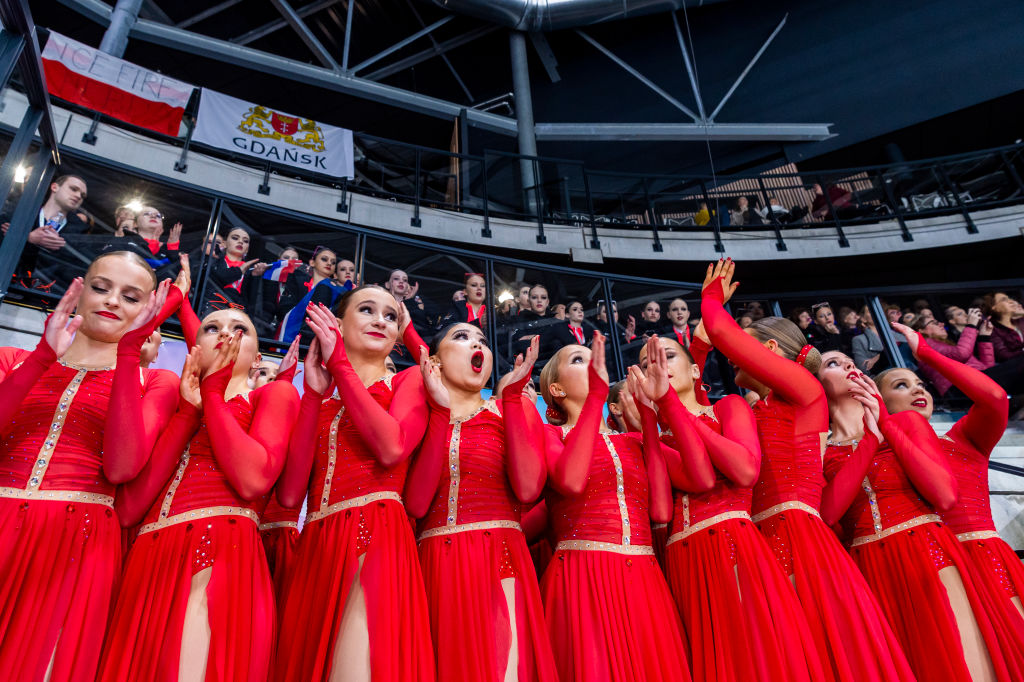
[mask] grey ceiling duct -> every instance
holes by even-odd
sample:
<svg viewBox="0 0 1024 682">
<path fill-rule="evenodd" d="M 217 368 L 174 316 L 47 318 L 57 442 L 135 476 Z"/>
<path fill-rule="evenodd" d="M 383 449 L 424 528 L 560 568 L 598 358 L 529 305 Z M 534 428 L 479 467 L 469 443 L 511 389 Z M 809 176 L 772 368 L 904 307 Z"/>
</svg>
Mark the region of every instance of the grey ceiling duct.
<svg viewBox="0 0 1024 682">
<path fill-rule="evenodd" d="M 518 30 L 530 32 L 541 32 L 582 26 L 631 17 L 678 10 L 685 5 L 692 7 L 719 2 L 723 0 L 431 0 L 436 4 L 452 12 L 468 15 Z"/>
</svg>

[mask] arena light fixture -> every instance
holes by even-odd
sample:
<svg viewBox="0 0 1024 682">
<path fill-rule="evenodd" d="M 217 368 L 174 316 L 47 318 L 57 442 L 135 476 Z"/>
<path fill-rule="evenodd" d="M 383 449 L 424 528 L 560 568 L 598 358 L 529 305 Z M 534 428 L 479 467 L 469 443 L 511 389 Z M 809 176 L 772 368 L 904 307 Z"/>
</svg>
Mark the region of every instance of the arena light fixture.
<svg viewBox="0 0 1024 682">
<path fill-rule="evenodd" d="M 19 164 L 16 168 L 14 174 L 14 182 L 21 184 L 25 182 L 27 178 L 28 170 L 25 166 Z"/>
<path fill-rule="evenodd" d="M 134 198 L 124 203 L 124 206 L 136 213 L 142 210 L 143 206 L 142 200 L 138 198 Z"/>
<path fill-rule="evenodd" d="M 498 297 L 498 303 L 500 304 L 513 299 L 514 297 L 512 293 L 508 290 L 503 290 Z"/>
</svg>

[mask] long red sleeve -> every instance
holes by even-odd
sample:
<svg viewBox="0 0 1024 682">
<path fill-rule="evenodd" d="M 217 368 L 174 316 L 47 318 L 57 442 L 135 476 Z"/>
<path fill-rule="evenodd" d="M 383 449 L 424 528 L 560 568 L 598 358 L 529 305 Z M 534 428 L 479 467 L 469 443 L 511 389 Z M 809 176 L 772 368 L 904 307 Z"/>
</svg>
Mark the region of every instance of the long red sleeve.
<svg viewBox="0 0 1024 682">
<path fill-rule="evenodd" d="M 828 482 L 823 490 L 820 511 L 821 518 L 828 526 L 834 526 L 844 515 L 862 488 L 862 483 L 879 445 L 877 437 L 869 430 L 858 444 L 850 457 L 841 467 L 834 477 Z"/>
<path fill-rule="evenodd" d="M 987 457 L 1003 435 L 1008 422 L 1009 400 L 1005 389 L 983 373 L 934 350 L 919 336 L 918 359 L 938 372 L 972 400 L 973 404 L 968 413 L 955 424 L 948 435 L 955 440 L 965 441 Z"/>
<path fill-rule="evenodd" d="M 437 491 L 446 461 L 449 443 L 450 409 L 438 406 L 431 406 L 426 434 L 420 447 L 410 466 L 403 493 L 403 501 L 408 514 L 415 518 L 421 518 L 426 515 Z"/>
<path fill-rule="evenodd" d="M 179 311 L 179 320 L 181 324 L 184 338 L 187 345 L 190 347 L 197 343 L 198 334 L 201 321 L 195 312 L 188 297 L 183 297 Z"/>
<path fill-rule="evenodd" d="M 223 398 L 234 367 L 230 365 L 203 379 L 200 387 L 205 419 L 215 459 L 236 492 L 246 500 L 252 500 L 268 492 L 280 475 L 285 462 L 290 434 L 299 410 L 299 397 L 293 386 L 280 382 L 272 382 L 249 394 L 254 412 L 250 428 L 247 433 L 234 417 Z"/>
<path fill-rule="evenodd" d="M 186 447 L 199 428 L 202 415 L 201 411 L 183 399 L 176 412 L 158 438 L 150 457 L 140 474 L 132 480 L 118 487 L 115 504 L 122 527 L 131 527 L 141 522 L 149 509 L 155 502 L 177 467 Z"/>
<path fill-rule="evenodd" d="M 670 449 L 663 446 L 656 432 L 651 436 L 645 431 L 641 436 L 648 479 L 648 513 L 651 519 L 658 523 L 667 523 L 671 521 L 673 516 L 673 503 L 672 484 L 663 452 Z M 637 434 L 628 434 L 632 436 Z"/>
<path fill-rule="evenodd" d="M 703 405 L 710 406 L 711 402 L 704 387 L 704 374 L 707 358 L 713 349 L 713 347 L 698 336 L 694 335 L 689 348 L 689 351 L 700 372 L 700 380 L 695 383 L 694 390 L 697 401 Z"/>
<path fill-rule="evenodd" d="M 958 496 L 957 484 L 937 437 L 928 422 L 917 412 L 908 410 L 887 416 L 880 421 L 879 428 L 888 443 L 896 454 L 911 482 L 921 495 L 940 511 L 948 511 L 956 504 Z"/>
<path fill-rule="evenodd" d="M 7 373 L 0 385 L 0 393 L 4 397 L 0 402 L 0 436 L 5 436 L 18 425 L 14 418 L 30 390 L 57 359 L 55 351 L 48 345 L 44 337 L 40 339 L 35 349 L 25 357 L 17 368 Z"/>
<path fill-rule="evenodd" d="M 283 371 L 279 371 L 274 380 L 276 381 L 280 381 L 291 384 L 296 374 L 297 367 L 297 363 Z"/>
<path fill-rule="evenodd" d="M 178 402 L 178 377 L 167 370 L 156 370 L 146 373 L 144 385 L 140 385 L 140 357 L 142 346 L 153 331 L 180 306 L 182 298 L 181 291 L 171 286 L 164 306 L 149 324 L 124 334 L 117 346 L 117 361 L 112 382 L 108 411 L 108 427 L 104 433 L 102 467 L 108 480 L 116 484 L 129 481 L 140 473 L 151 453 L 157 438 L 173 414 Z"/>
<path fill-rule="evenodd" d="M 343 403 L 351 413 L 353 422 L 364 442 L 382 465 L 392 467 L 408 458 L 421 441 L 428 421 L 426 394 L 418 366 L 399 373 L 393 380 L 394 394 L 388 411 L 380 406 L 369 393 L 345 354 L 343 343 L 339 334 L 336 347 L 328 361 L 327 367 L 335 381 Z"/>
<path fill-rule="evenodd" d="M 681 403 L 674 391 L 670 390 L 657 401 L 661 416 L 672 432 L 677 447 L 674 449 L 664 445 L 662 449 L 662 457 L 668 468 L 668 473 L 674 486 L 682 491 L 692 493 L 704 492 L 711 489 L 715 482 L 715 473 L 705 444 L 692 424 L 692 416 Z M 640 403 L 642 427 L 645 443 L 651 438 L 656 438 L 661 445 L 657 432 L 657 420 L 652 409 Z"/>
<path fill-rule="evenodd" d="M 421 360 L 421 352 L 423 348 L 429 347 L 422 339 L 411 322 L 403 332 L 402 341 L 406 348 L 409 352 L 414 362 L 418 365 Z"/>
<path fill-rule="evenodd" d="M 509 481 L 513 490 L 520 501 L 526 503 L 532 502 L 538 498 L 543 489 L 546 477 L 544 433 L 542 424 L 536 410 L 525 406 L 522 388 L 528 376 L 522 381 L 506 386 L 502 394 L 501 407 L 504 429 L 504 442 L 506 450 Z"/>
<path fill-rule="evenodd" d="M 770 388 L 788 403 L 807 406 L 824 395 L 821 384 L 805 369 L 794 362 L 775 354 L 741 329 L 723 307 L 721 286 L 714 285 L 705 290 L 701 305 L 702 319 L 707 333 L 716 348 L 720 350 L 734 363 L 760 383 Z"/>
<path fill-rule="evenodd" d="M 315 391 L 306 382 L 300 404 L 299 411 L 291 434 L 286 461 L 280 478 L 276 486 L 276 496 L 283 507 L 294 508 L 300 506 L 307 493 L 316 449 L 319 437 L 318 422 L 323 396 Z"/>
<path fill-rule="evenodd" d="M 523 531 L 528 543 L 532 543 L 543 537 L 548 528 L 548 508 L 545 500 L 543 498 L 522 514 L 521 524 Z"/>
<path fill-rule="evenodd" d="M 699 434 L 704 441 L 714 466 L 733 482 L 744 487 L 752 487 L 757 481 L 760 471 L 761 453 L 755 417 L 748 403 L 739 396 L 731 395 L 718 402 L 715 406 L 715 413 L 722 426 L 722 434 L 718 433 L 696 417 L 691 416 Z"/>
<path fill-rule="evenodd" d="M 585 489 L 603 418 L 603 410 L 609 389 L 607 382 L 599 376 L 593 367 L 588 366 L 589 386 L 587 395 L 576 423 L 570 430 L 563 443 L 554 444 L 549 437 L 547 441 L 547 453 L 549 477 L 555 489 L 564 494 L 573 495 L 582 494 Z"/>
</svg>

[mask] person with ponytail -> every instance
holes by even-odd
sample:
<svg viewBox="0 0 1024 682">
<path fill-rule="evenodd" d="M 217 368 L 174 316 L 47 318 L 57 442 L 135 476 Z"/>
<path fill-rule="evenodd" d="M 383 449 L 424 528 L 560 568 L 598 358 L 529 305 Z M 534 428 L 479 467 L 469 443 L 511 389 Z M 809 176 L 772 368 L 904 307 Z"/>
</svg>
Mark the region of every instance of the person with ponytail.
<svg viewBox="0 0 1024 682">
<path fill-rule="evenodd" d="M 122 562 L 121 531 L 114 505 L 115 487 L 133 480 L 143 471 L 158 436 L 171 418 L 177 404 L 177 379 L 172 372 L 140 368 L 141 349 L 147 338 L 181 302 L 181 290 L 166 280 L 158 286 L 153 269 L 136 253 L 115 250 L 95 258 L 83 277 L 74 279 L 45 325 L 42 337 L 34 351 L 0 348 L 0 470 L 3 480 L 0 497 L 0 669 L 7 680 L 91 681 L 95 678 L 110 610 L 116 594 Z"/>
<path fill-rule="evenodd" d="M 814 375 L 821 363 L 821 353 L 805 343 L 804 335 L 792 321 L 777 317 L 764 317 L 743 331 L 723 307 L 740 283 L 732 281 L 736 265 L 729 258 L 708 266 L 702 297 L 702 322 L 711 341 L 737 368 L 735 380 L 739 387 L 756 392 L 761 398 L 753 405 L 762 457 L 759 477 L 753 491 L 751 515 L 797 592 L 813 638 L 824 661 L 825 679 L 852 682 L 910 679 L 893 673 L 901 668 L 898 658 L 877 634 L 885 631 L 885 617 L 865 580 L 828 525 L 821 519 L 820 508 L 825 481 L 823 474 L 823 454 L 828 431 L 828 408 L 824 391 Z"/>
<path fill-rule="evenodd" d="M 773 558 L 770 549 L 750 519 L 752 488 L 757 479 L 761 455 L 753 413 L 744 399 L 732 394 L 709 407 L 699 402 L 694 387 L 701 373 L 687 350 L 673 338 L 651 338 L 640 353 L 640 366 L 630 367 L 630 384 L 639 397 L 645 438 L 657 437 L 659 417 L 664 428 L 662 451 L 674 489 L 674 515 L 667 547 L 667 578 L 689 638 L 694 678 L 698 682 L 762 680 L 823 680 L 822 661 L 793 588 Z"/>
<path fill-rule="evenodd" d="M 546 497 L 548 515 L 556 541 L 555 555 L 543 576 L 541 586 L 560 682 L 688 682 L 687 649 L 679 616 L 651 545 L 650 520 L 665 522 L 671 518 L 671 489 L 658 441 L 645 448 L 639 433 L 611 433 L 601 417 L 608 392 L 604 337 L 596 332 L 590 349 L 580 345 L 564 346 L 548 362 L 541 372 L 541 393 L 548 405 L 547 450 L 548 487 Z"/>
<path fill-rule="evenodd" d="M 370 284 L 346 292 L 333 312 L 323 306 L 309 306 L 306 320 L 315 335 L 304 364 L 304 392 L 285 467 L 276 489 L 277 499 L 286 507 L 297 508 L 308 494 L 308 512 L 282 609 L 282 626 L 271 679 L 280 681 L 431 682 L 436 678 L 428 608 L 414 537 L 401 496 L 413 452 L 422 440 L 429 416 L 421 372 L 417 366 L 392 375 L 385 364 L 402 329 L 411 330 L 407 312 L 387 289 Z M 422 342 L 412 332 L 403 338 L 408 348 L 419 348 Z"/>
</svg>

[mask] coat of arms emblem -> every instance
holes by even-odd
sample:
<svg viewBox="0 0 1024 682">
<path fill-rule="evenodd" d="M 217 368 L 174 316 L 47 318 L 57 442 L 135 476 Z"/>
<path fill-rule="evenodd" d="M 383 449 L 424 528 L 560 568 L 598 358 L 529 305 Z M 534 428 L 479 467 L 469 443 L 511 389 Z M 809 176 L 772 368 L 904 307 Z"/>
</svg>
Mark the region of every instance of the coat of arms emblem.
<svg viewBox="0 0 1024 682">
<path fill-rule="evenodd" d="M 325 142 L 322 130 L 315 121 L 281 114 L 259 105 L 253 105 L 245 114 L 238 128 L 242 132 L 257 138 L 268 138 L 278 140 L 317 152 L 324 152 Z"/>
</svg>

